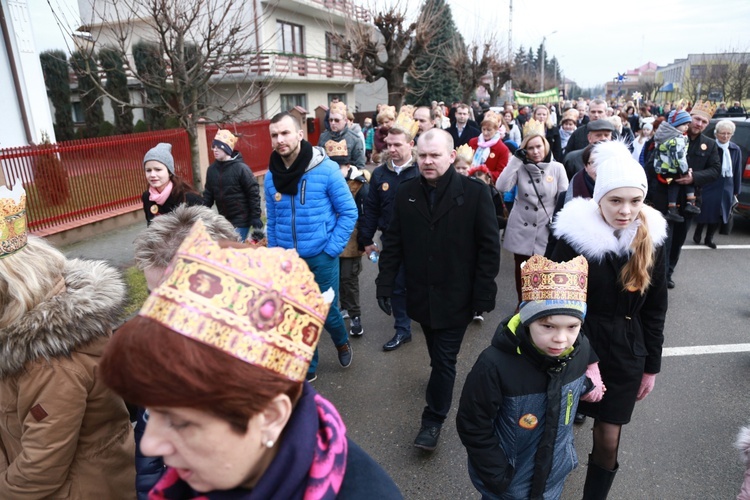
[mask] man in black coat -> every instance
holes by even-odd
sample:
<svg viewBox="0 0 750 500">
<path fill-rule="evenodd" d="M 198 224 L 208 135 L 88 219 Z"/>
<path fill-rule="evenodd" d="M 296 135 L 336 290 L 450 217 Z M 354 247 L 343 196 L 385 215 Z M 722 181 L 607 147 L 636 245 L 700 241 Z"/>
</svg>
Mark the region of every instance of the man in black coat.
<svg viewBox="0 0 750 500">
<path fill-rule="evenodd" d="M 420 323 L 425 336 L 432 369 L 426 392 L 427 405 L 422 413 L 422 425 L 413 446 L 429 451 L 436 449 L 441 427 L 450 409 L 456 372 L 455 365 L 465 331 L 474 314 L 494 309 L 497 289 L 495 278 L 499 270 L 500 254 L 499 232 L 489 188 L 480 181 L 459 175 L 452 166 L 456 155 L 450 135 L 438 128 L 427 132 L 419 139 L 417 156 L 420 175 L 401 184 L 396 194 L 392 220 L 384 235 L 376 293 L 381 310 L 391 315 L 390 299 L 398 269 L 404 263 L 407 293 L 407 310 L 409 317 Z"/>
<path fill-rule="evenodd" d="M 588 125 L 592 122 L 606 117 L 607 104 L 604 100 L 598 99 L 593 99 L 589 104 L 589 120 L 588 124 L 579 126 L 571 135 L 565 149 L 567 155 L 574 151 L 584 149 L 589 143 L 587 138 L 588 132 Z"/>
<path fill-rule="evenodd" d="M 455 149 L 469 142 L 469 140 L 480 135 L 481 131 L 474 121 L 469 119 L 470 115 L 469 106 L 460 102 L 455 110 L 455 123 L 448 128 L 448 132 L 452 135 Z"/>
<path fill-rule="evenodd" d="M 687 155 L 689 170 L 688 175 L 674 180 L 680 184 L 687 185 L 692 184 L 698 187 L 695 194 L 700 195 L 699 187 L 717 180 L 721 174 L 721 156 L 716 142 L 702 134 L 709 122 L 713 113 L 713 107 L 709 102 L 703 103 L 698 102 L 692 109 L 691 114 L 692 119 L 687 132 L 689 140 Z M 686 201 L 684 190 L 681 190 L 679 201 L 680 214 L 685 220 L 679 223 L 669 222 L 668 235 L 665 245 L 667 252 L 667 284 L 670 289 L 675 287 L 672 275 L 679 259 L 681 251 L 691 224 L 693 215 L 685 212 Z M 652 202 L 655 208 L 666 214 L 667 210 L 666 190 L 649 189 L 649 194 L 653 193 Z M 646 168 L 651 182 L 657 182 L 653 174 L 653 168 Z M 653 165 L 653 154 L 645 165 Z"/>
</svg>

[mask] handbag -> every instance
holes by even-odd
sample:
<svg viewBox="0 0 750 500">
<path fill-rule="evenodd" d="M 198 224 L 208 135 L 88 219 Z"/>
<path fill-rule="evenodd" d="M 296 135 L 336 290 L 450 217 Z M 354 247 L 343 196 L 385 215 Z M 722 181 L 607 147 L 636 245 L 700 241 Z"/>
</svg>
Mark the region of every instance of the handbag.
<svg viewBox="0 0 750 500">
<path fill-rule="evenodd" d="M 733 228 L 734 218 L 734 210 L 738 203 L 738 198 L 734 195 L 732 204 L 730 208 L 728 218 L 726 223 L 722 222 L 719 230 L 719 234 L 724 235 L 730 235 Z"/>
<path fill-rule="evenodd" d="M 546 228 L 551 228 L 552 220 L 546 208 L 541 200 L 541 197 L 536 186 L 536 182 L 528 169 L 526 169 L 530 176 L 532 181 L 531 183 L 536 195 L 537 195 L 538 203 L 541 204 L 541 207 L 547 217 L 548 221 L 546 224 Z M 540 169 L 543 176 L 544 171 Z"/>
</svg>

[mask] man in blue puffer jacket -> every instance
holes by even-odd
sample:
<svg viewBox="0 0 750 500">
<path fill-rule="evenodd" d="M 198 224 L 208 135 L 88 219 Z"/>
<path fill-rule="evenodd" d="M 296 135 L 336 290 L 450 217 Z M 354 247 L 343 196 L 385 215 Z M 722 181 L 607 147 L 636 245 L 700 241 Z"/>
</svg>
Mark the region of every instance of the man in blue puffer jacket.
<svg viewBox="0 0 750 500">
<path fill-rule="evenodd" d="M 267 215 L 267 232 L 268 246 L 294 249 L 307 263 L 323 293 L 331 288 L 335 294 L 325 325 L 338 351 L 340 366 L 347 367 L 351 364 L 352 352 L 344 322 L 338 307 L 339 279 L 339 256 L 346 245 L 358 219 L 358 210 L 345 180 L 339 170 L 339 165 L 326 156 L 322 148 L 314 147 L 303 139 L 303 133 L 297 120 L 287 112 L 276 114 L 272 119 L 269 127 L 273 149 L 264 184 Z M 315 379 L 318 357 L 317 348 L 306 378 L 309 382 Z"/>
</svg>

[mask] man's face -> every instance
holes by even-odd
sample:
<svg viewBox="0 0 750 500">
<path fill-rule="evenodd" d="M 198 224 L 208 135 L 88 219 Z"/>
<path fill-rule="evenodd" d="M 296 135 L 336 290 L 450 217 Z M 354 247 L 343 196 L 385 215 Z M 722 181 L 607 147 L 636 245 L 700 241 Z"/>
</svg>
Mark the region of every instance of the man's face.
<svg viewBox="0 0 750 500">
<path fill-rule="evenodd" d="M 611 141 L 612 132 L 607 130 L 602 130 L 598 131 L 592 131 L 588 132 L 587 137 L 589 144 L 594 144 L 601 141 Z"/>
<path fill-rule="evenodd" d="M 589 112 L 590 120 L 593 121 L 606 117 L 606 104 L 591 104 L 589 107 Z"/>
<path fill-rule="evenodd" d="M 469 112 L 467 108 L 461 107 L 456 109 L 455 116 L 457 124 L 464 126 L 467 122 L 469 118 Z"/>
<path fill-rule="evenodd" d="M 455 160 L 456 155 L 455 150 L 451 149 L 447 146 L 446 139 L 442 137 L 436 137 L 434 136 L 429 138 L 421 137 L 417 145 L 418 153 L 417 151 L 418 164 L 421 175 L 429 182 L 437 181 L 448 169 Z"/>
<path fill-rule="evenodd" d="M 414 113 L 414 119 L 418 122 L 419 132 L 423 133 L 435 127 L 430 118 L 430 112 L 425 108 L 419 108 Z"/>
<path fill-rule="evenodd" d="M 708 125 L 709 121 L 705 117 L 698 115 L 693 115 L 688 129 L 688 133 L 691 137 L 695 137 L 702 133 Z"/>
<path fill-rule="evenodd" d="M 298 130 L 292 117 L 286 116 L 276 123 L 270 124 L 269 129 L 273 148 L 283 159 L 298 153 L 300 146 L 300 142 L 303 138 L 303 134 L 302 129 Z"/>
<path fill-rule="evenodd" d="M 330 127 L 332 131 L 337 133 L 342 131 L 346 127 L 347 123 L 346 117 L 340 114 L 336 113 L 331 113 L 329 116 L 329 121 Z"/>
<path fill-rule="evenodd" d="M 400 166 L 410 159 L 412 154 L 413 141 L 407 141 L 406 135 L 402 134 L 388 134 L 385 139 L 388 152 L 392 160 L 395 164 Z"/>
</svg>

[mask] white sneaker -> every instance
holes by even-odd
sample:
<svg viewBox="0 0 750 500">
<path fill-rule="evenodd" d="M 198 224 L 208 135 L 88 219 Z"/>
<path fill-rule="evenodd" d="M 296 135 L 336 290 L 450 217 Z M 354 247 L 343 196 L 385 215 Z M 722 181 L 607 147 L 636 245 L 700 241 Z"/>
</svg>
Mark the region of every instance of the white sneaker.
<svg viewBox="0 0 750 500">
<path fill-rule="evenodd" d="M 342 319 L 349 319 L 350 317 L 350 316 L 347 310 L 343 310 L 342 308 L 341 313 Z"/>
<path fill-rule="evenodd" d="M 473 318 L 473 321 L 483 322 L 484 320 L 483 316 L 480 314 L 475 314 Z"/>
</svg>

